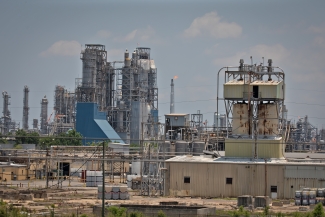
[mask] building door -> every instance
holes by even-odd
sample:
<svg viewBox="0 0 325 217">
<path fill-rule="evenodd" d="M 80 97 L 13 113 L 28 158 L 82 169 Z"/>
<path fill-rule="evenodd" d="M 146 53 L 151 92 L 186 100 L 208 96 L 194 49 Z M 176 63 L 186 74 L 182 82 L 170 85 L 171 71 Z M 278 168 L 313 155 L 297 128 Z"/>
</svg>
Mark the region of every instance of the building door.
<svg viewBox="0 0 325 217">
<path fill-rule="evenodd" d="M 259 93 L 258 95 L 259 91 L 259 86 L 253 86 L 253 98 L 259 98 Z"/>
<path fill-rule="evenodd" d="M 271 198 L 273 199 L 277 199 L 277 186 L 271 186 Z"/>
</svg>

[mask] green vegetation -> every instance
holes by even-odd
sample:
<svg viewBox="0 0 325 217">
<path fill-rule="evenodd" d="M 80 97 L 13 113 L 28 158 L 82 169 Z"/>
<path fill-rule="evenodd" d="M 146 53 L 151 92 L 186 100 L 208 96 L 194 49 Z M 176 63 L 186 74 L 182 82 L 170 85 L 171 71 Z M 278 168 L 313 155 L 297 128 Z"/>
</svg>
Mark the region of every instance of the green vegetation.
<svg viewBox="0 0 325 217">
<path fill-rule="evenodd" d="M 158 213 L 157 217 L 167 217 L 161 209 Z"/>
<path fill-rule="evenodd" d="M 59 145 L 72 146 L 81 146 L 82 144 L 82 136 L 80 133 L 73 129 L 74 130 L 70 130 L 65 133 L 62 133 L 57 136 L 41 137 L 39 139 L 39 143 L 35 143 L 35 144 L 39 144 L 39 147 L 42 149 L 46 149 L 47 147 Z"/>
<path fill-rule="evenodd" d="M 271 207 L 268 206 L 264 207 L 263 211 L 263 215 L 266 216 L 270 215 L 270 208 Z"/>
<path fill-rule="evenodd" d="M 128 217 L 146 217 L 140 212 L 131 212 Z"/>
<path fill-rule="evenodd" d="M 315 217 L 324 217 L 325 215 L 323 207 L 324 206 L 320 203 L 318 203 L 315 207 L 312 213 L 312 216 Z"/>
<path fill-rule="evenodd" d="M 2 144 L 6 144 L 9 142 L 5 139 L 5 135 L 4 137 L 0 132 L 0 143 Z"/>
<path fill-rule="evenodd" d="M 20 144 L 15 144 L 14 147 L 14 149 L 23 149 L 23 146 Z"/>
<path fill-rule="evenodd" d="M 108 216 L 111 217 L 126 217 L 126 208 L 113 206 L 111 206 L 108 208 L 109 214 Z"/>
<path fill-rule="evenodd" d="M 36 132 L 34 132 L 28 133 L 22 129 L 18 129 L 16 133 L 16 144 L 39 144 L 39 134 Z"/>
<path fill-rule="evenodd" d="M 74 146 L 81 146 L 82 144 L 82 135 L 74 129 L 70 130 L 65 133 L 62 133 L 58 135 L 58 141 L 59 145 Z"/>
<path fill-rule="evenodd" d="M 230 213 L 232 215 L 230 216 L 239 217 L 241 216 L 248 217 L 250 216 L 250 212 L 246 211 L 248 210 L 245 210 L 243 206 L 240 206 L 239 209 L 234 211 Z"/>
<path fill-rule="evenodd" d="M 102 147 L 103 143 L 103 141 L 100 141 L 96 142 L 88 142 L 87 145 L 92 146 L 98 146 Z M 105 147 L 107 148 L 109 143 L 112 141 L 108 140 L 105 140 L 104 143 L 105 143 Z"/>
</svg>

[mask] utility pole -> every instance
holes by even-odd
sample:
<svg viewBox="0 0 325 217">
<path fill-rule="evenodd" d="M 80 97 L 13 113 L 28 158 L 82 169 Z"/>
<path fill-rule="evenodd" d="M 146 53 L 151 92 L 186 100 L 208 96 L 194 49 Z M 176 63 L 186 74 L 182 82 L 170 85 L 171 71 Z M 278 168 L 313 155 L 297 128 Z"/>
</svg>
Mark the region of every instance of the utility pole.
<svg viewBox="0 0 325 217">
<path fill-rule="evenodd" d="M 48 174 L 48 154 L 49 156 L 48 151 L 49 151 L 47 147 L 46 152 L 46 188 L 48 188 L 48 181 L 49 183 Z"/>
<path fill-rule="evenodd" d="M 103 141 L 103 154 L 102 169 L 103 174 L 102 183 L 102 217 L 105 217 L 105 160 L 104 162 L 105 158 L 105 141 Z"/>
<path fill-rule="evenodd" d="M 61 187 L 60 186 L 60 160 L 57 152 L 57 177 L 58 179 L 57 188 Z"/>
</svg>

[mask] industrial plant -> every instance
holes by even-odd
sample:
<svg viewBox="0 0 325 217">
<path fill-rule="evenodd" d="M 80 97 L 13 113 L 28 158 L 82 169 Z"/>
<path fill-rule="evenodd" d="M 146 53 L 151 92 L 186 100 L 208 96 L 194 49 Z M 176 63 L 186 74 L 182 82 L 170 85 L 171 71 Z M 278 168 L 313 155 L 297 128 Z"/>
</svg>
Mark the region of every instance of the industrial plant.
<svg viewBox="0 0 325 217">
<path fill-rule="evenodd" d="M 127 189 L 134 191 L 139 195 L 149 196 L 192 197 L 218 198 L 248 196 L 256 198 L 263 198 L 265 205 L 270 199 L 281 199 L 296 198 L 296 205 L 303 204 L 303 195 L 314 195 L 317 190 L 325 188 L 324 181 L 325 159 L 318 153 L 325 149 L 324 132 L 311 124 L 307 115 L 296 122 L 287 119 L 288 111 L 285 104 L 286 94 L 285 71 L 275 65 L 270 58 L 266 64 L 254 65 L 251 56 L 250 65 L 240 58 L 238 66 L 221 68 L 217 74 L 217 105 L 213 117 L 215 122 L 209 127 L 199 109 L 192 113 L 176 112 L 175 99 L 175 81 L 171 78 L 170 89 L 170 113 L 159 116 L 157 74 L 156 64 L 151 55 L 151 49 L 146 47 L 137 47 L 131 52 L 125 49 L 123 61 L 108 60 L 106 46 L 98 44 L 86 44 L 80 55 L 83 77 L 75 79 L 75 89 L 69 92 L 64 85 L 55 85 L 54 90 L 54 107 L 49 109 L 49 99 L 45 95 L 40 102 L 40 119 L 32 119 L 33 125 L 29 127 L 29 86 L 24 87 L 22 126 L 11 119 L 9 93 L 3 92 L 3 110 L 0 125 L 0 131 L 4 138 L 12 138 L 18 130 L 38 133 L 41 138 L 50 138 L 50 142 L 59 141 L 45 150 L 38 149 L 38 144 L 21 144 L 26 151 L 17 151 L 13 144 L 0 144 L 1 160 L 9 162 L 9 166 L 15 167 L 10 160 L 20 163 L 17 167 L 24 168 L 19 180 L 46 179 L 45 189 L 50 188 L 49 180 L 56 180 L 57 184 L 51 185 L 59 188 L 65 180 L 70 182 L 74 176 L 87 187 L 98 187 L 98 198 L 115 199 L 127 199 L 129 195 Z M 68 134 L 72 129 L 81 134 L 81 138 L 72 138 L 77 145 L 65 144 L 62 135 Z M 18 180 L 15 169 L 8 177 L 0 173 L 0 180 Z M 117 182 L 124 185 L 117 187 L 108 186 L 109 192 L 104 196 L 105 184 Z M 225 115 L 219 112 L 224 105 Z"/>
</svg>

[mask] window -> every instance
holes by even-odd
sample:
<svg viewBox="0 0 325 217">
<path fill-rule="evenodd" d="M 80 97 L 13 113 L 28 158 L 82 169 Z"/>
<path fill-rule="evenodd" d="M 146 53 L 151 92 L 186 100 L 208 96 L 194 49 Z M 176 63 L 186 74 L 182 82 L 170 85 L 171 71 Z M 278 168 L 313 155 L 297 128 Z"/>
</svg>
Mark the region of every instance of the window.
<svg viewBox="0 0 325 217">
<path fill-rule="evenodd" d="M 190 177 L 184 177 L 184 183 L 190 183 Z"/>
<path fill-rule="evenodd" d="M 276 193 L 277 191 L 277 186 L 271 186 L 271 193 Z"/>
<path fill-rule="evenodd" d="M 232 178 L 226 178 L 226 184 L 232 184 Z"/>
</svg>

